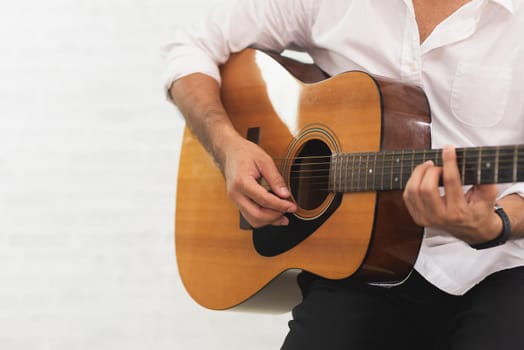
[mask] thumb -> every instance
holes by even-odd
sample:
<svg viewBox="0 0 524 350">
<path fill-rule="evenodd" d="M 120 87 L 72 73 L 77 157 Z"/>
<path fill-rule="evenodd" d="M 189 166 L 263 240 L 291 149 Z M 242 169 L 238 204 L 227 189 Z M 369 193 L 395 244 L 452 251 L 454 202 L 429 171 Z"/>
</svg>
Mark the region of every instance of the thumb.
<svg viewBox="0 0 524 350">
<path fill-rule="evenodd" d="M 496 198 L 498 194 L 498 185 L 494 184 L 485 184 L 483 185 L 474 185 L 468 192 L 466 198 L 469 202 L 474 201 L 483 201 L 494 205 L 496 201 Z"/>
<path fill-rule="evenodd" d="M 263 179 L 264 179 L 271 190 L 274 194 L 281 198 L 288 198 L 291 194 L 289 189 L 284 179 L 278 170 L 276 166 L 272 160 L 259 163 L 259 170 Z"/>
<path fill-rule="evenodd" d="M 280 173 L 277 172 L 265 177 L 266 181 L 274 194 L 281 198 L 286 198 L 290 197 L 291 194 L 289 189 Z"/>
</svg>

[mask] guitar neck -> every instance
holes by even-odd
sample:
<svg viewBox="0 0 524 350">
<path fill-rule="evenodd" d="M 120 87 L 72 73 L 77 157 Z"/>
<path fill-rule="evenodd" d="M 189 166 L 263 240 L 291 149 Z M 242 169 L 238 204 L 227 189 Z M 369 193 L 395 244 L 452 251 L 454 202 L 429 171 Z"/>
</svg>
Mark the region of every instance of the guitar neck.
<svg viewBox="0 0 524 350">
<path fill-rule="evenodd" d="M 329 175 L 329 189 L 334 192 L 360 192 L 390 190 L 400 190 L 404 188 L 414 168 L 418 165 L 428 160 L 432 160 L 437 166 L 442 166 L 442 149 L 434 150 L 410 150 L 335 154 L 331 156 Z M 524 181 L 524 145 L 460 148 L 456 149 L 458 167 L 463 185 L 503 183 L 519 182 Z"/>
</svg>

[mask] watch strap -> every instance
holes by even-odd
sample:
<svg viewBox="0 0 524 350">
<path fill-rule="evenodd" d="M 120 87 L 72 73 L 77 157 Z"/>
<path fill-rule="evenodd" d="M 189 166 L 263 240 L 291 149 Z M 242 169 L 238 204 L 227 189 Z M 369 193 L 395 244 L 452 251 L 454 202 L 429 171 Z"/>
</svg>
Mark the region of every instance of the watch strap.
<svg viewBox="0 0 524 350">
<path fill-rule="evenodd" d="M 501 233 L 495 238 L 489 241 L 485 242 L 479 244 L 471 245 L 472 248 L 479 250 L 495 247 L 503 244 L 510 238 L 511 232 L 511 224 L 508 216 L 502 207 L 495 205 L 494 210 L 497 215 L 501 218 L 503 224 Z"/>
</svg>

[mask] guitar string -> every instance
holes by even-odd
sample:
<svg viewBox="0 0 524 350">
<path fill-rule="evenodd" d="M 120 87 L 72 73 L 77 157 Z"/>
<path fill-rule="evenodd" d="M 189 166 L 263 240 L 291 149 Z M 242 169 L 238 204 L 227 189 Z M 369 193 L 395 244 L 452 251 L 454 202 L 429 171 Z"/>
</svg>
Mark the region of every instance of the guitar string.
<svg viewBox="0 0 524 350">
<path fill-rule="evenodd" d="M 403 185 L 411 174 L 404 169 L 399 169 L 402 171 L 393 171 L 385 174 L 378 171 L 371 173 L 366 172 L 367 167 L 362 167 L 353 169 L 352 173 L 357 175 L 351 182 L 345 181 L 340 184 L 345 188 L 350 187 L 356 187 L 359 191 L 362 187 L 369 188 L 366 184 L 368 180 L 374 181 L 378 181 L 377 177 L 381 178 L 381 187 L 392 188 L 397 188 L 399 183 Z M 490 175 L 481 174 L 479 181 L 474 181 L 478 179 L 478 167 L 466 168 L 463 175 L 467 184 L 479 183 L 510 182 L 521 179 L 522 174 L 517 174 L 516 180 L 513 173 L 504 173 L 505 170 L 514 170 L 513 166 L 510 167 L 500 167 L 497 176 L 499 181 L 490 181 L 491 177 Z M 324 169 L 296 170 L 291 171 L 290 180 L 294 181 L 299 180 L 326 180 L 321 182 L 309 182 L 308 186 L 314 186 L 321 185 L 320 191 L 326 191 L 330 189 L 324 187 L 329 180 L 329 170 Z M 389 186 L 383 186 L 384 180 L 389 181 L 396 177 L 400 178 Z M 378 188 L 375 184 L 372 188 Z M 492 176 L 495 176 L 494 171 Z M 364 186 L 362 183 L 364 180 Z"/>
<path fill-rule="evenodd" d="M 377 165 L 378 161 L 373 164 L 368 164 L 373 162 L 371 161 L 369 162 L 360 162 L 350 165 L 352 166 L 346 165 L 341 168 L 371 168 L 375 169 L 388 168 L 394 169 L 395 168 L 403 168 L 412 167 L 412 164 L 406 164 L 409 163 L 416 163 L 417 166 L 423 163 L 421 162 L 407 162 L 399 163 L 393 162 L 387 163 L 381 162 Z M 493 169 L 497 165 L 502 166 L 507 169 L 512 167 L 516 164 L 517 166 L 524 165 L 524 160 L 520 160 L 516 162 L 509 160 L 500 160 L 493 165 L 490 161 L 489 166 L 485 163 L 481 163 L 481 169 Z M 303 168 L 310 167 L 318 169 L 330 169 L 331 162 L 325 162 L 323 163 L 299 163 L 291 165 L 291 168 Z M 469 169 L 479 169 L 479 164 L 468 163 L 463 166 Z M 278 165 L 283 165 L 278 163 L 274 163 Z"/>
<path fill-rule="evenodd" d="M 408 159 L 403 161 L 398 162 L 394 160 L 388 160 L 384 161 L 380 160 L 374 160 L 364 161 L 358 160 L 356 164 L 362 168 L 374 168 L 378 169 L 383 168 L 397 168 L 406 167 L 411 164 L 406 163 L 412 163 L 423 164 L 422 159 Z M 490 168 L 493 164 L 506 166 L 506 168 L 511 168 L 511 166 L 515 164 L 519 166 L 524 164 L 524 159 L 519 159 L 515 162 L 514 160 L 510 159 L 499 159 L 498 161 L 488 162 L 489 161 L 481 162 L 480 164 L 485 166 L 481 168 L 486 170 L 486 164 L 489 163 Z M 329 162 L 322 162 L 300 163 L 292 164 L 291 167 L 323 166 L 330 167 L 332 163 L 331 161 Z M 469 169 L 478 169 L 480 163 L 474 163 L 470 162 L 465 165 Z M 280 162 L 275 162 L 275 164 L 283 164 L 284 161 Z M 439 159 L 437 165 L 441 165 Z M 375 163 L 371 167 L 369 163 Z M 472 158 L 470 159 L 478 160 L 478 158 Z M 380 163 L 377 167 L 376 163 Z"/>
<path fill-rule="evenodd" d="M 342 166 L 337 169 L 346 170 L 359 170 L 363 171 L 374 170 L 400 170 L 404 171 L 408 169 L 415 169 L 409 164 L 377 165 L 371 166 L 365 163 L 361 163 L 359 164 L 355 164 L 351 166 Z M 329 172 L 331 163 L 317 164 L 305 164 L 293 165 L 290 173 L 325 172 Z M 519 168 L 524 165 L 524 161 L 514 162 L 510 161 L 506 162 L 501 161 L 498 164 L 498 170 L 510 170 L 515 168 L 514 164 Z M 465 165 L 460 171 L 463 169 L 467 172 L 475 172 L 479 170 L 479 165 Z M 495 171 L 495 166 L 486 167 L 481 165 L 480 170 L 483 171 Z M 318 165 L 315 167 L 307 169 L 307 167 L 313 165 Z"/>
<path fill-rule="evenodd" d="M 402 184 L 410 173 L 406 174 L 407 162 L 410 170 L 414 170 L 413 163 L 421 164 L 424 160 L 432 159 L 438 166 L 441 161 L 441 150 L 427 150 L 414 152 L 366 153 L 350 153 L 334 155 L 353 162 L 359 156 L 358 162 L 351 167 L 345 166 L 340 170 L 349 171 L 357 176 L 355 183 L 351 182 L 351 186 L 360 189 L 362 180 L 367 181 L 370 176 L 375 181 L 377 176 L 382 177 L 401 177 L 400 183 L 391 183 L 390 187 L 395 188 Z M 480 165 L 483 172 L 489 170 L 494 172 L 497 167 L 499 180 L 507 177 L 510 182 L 515 180 L 512 173 L 510 178 L 502 173 L 506 170 L 513 170 L 524 165 L 524 161 L 520 156 L 520 147 L 504 148 L 483 149 L 481 154 L 464 154 L 463 150 L 457 148 L 457 162 L 467 162 L 459 170 L 463 171 L 463 176 L 477 178 L 479 169 L 479 157 L 483 159 Z M 322 179 L 329 180 L 332 155 L 321 156 L 320 155 L 290 158 L 273 158 L 277 161 L 283 162 L 291 160 L 307 160 L 314 159 L 314 162 L 292 164 L 290 172 L 291 180 L 307 180 Z M 309 182 L 310 190 L 325 192 L 331 190 L 325 187 L 326 181 L 314 183 Z M 481 175 L 479 179 L 487 182 L 487 175 Z M 486 164 L 495 163 L 495 167 L 486 168 Z M 320 159 L 329 159 L 329 162 L 319 162 Z M 368 173 L 368 169 L 373 169 L 374 173 Z M 346 180 L 343 188 L 348 188 Z M 496 158 L 484 160 L 490 156 Z M 321 188 L 312 188 L 320 184 Z M 391 170 L 385 175 L 384 170 Z M 467 163 L 474 160 L 476 164 Z M 306 167 L 312 167 L 312 169 L 302 169 Z M 373 166 L 369 166 L 370 160 Z M 366 157 L 366 161 L 361 160 Z M 378 161 L 379 166 L 375 165 Z"/>
<path fill-rule="evenodd" d="M 385 173 L 377 172 L 372 173 L 364 171 L 360 171 L 356 170 L 347 172 L 349 174 L 353 174 L 355 178 L 355 182 L 357 182 L 361 179 L 363 181 L 372 179 L 376 180 L 381 177 L 387 178 L 394 177 L 406 179 L 412 174 L 408 172 L 389 172 Z M 312 173 L 304 172 L 297 174 L 293 174 L 289 177 L 291 181 L 292 180 L 304 180 L 325 179 L 329 179 L 330 172 L 326 172 L 320 173 Z M 510 183 L 512 180 L 512 173 L 510 177 L 511 172 L 507 172 L 502 174 L 499 173 L 499 179 L 507 179 Z M 464 174 L 467 179 L 478 179 L 478 172 L 472 172 Z M 487 181 L 492 178 L 494 174 L 490 173 L 491 174 L 481 174 L 481 180 Z M 518 178 L 522 178 L 524 175 L 522 172 L 517 174 Z M 344 182 L 352 182 L 348 178 L 348 181 L 341 181 Z M 344 175 L 346 172 L 342 172 Z"/>
<path fill-rule="evenodd" d="M 397 151 L 375 152 L 365 152 L 343 153 L 328 155 L 318 155 L 299 157 L 287 158 L 289 157 L 274 157 L 274 161 L 283 161 L 309 159 L 330 159 L 333 157 L 349 158 L 356 157 L 376 158 L 391 161 L 396 161 L 401 159 L 405 161 L 429 159 L 435 158 L 437 159 L 441 158 L 442 150 L 418 150 L 414 151 Z M 463 158 L 464 153 L 463 149 L 456 149 L 457 155 L 457 159 L 469 159 L 478 160 L 479 156 L 483 158 L 490 156 L 497 158 L 505 158 L 509 157 L 513 159 L 515 155 L 520 158 L 522 150 L 520 146 L 516 149 L 514 148 L 487 149 L 483 149 L 480 151 L 472 152 L 470 151 L 466 152 L 466 158 Z"/>
<path fill-rule="evenodd" d="M 395 157 L 375 157 L 364 154 L 362 155 L 358 154 L 339 158 L 348 159 L 359 158 L 360 163 L 365 163 L 365 161 L 361 161 L 360 158 L 365 158 L 372 161 L 375 160 L 380 162 L 401 163 L 416 161 L 422 161 L 431 160 L 441 162 L 443 158 L 439 157 L 429 158 L 427 156 L 417 157 L 393 158 Z M 327 164 L 331 164 L 332 156 L 311 156 L 309 157 L 285 158 L 272 158 L 276 162 L 283 162 L 315 159 L 315 161 L 310 163 L 296 163 L 297 165 Z M 498 155 L 499 162 L 514 162 L 514 155 L 502 156 Z M 457 161 L 477 161 L 478 163 L 479 156 L 470 156 L 465 158 L 457 157 Z M 523 162 L 524 158 L 522 155 L 518 155 L 517 158 L 518 162 Z M 492 160 L 488 159 L 484 154 L 482 158 L 484 162 Z M 328 159 L 331 161 L 323 161 L 319 158 Z"/>
<path fill-rule="evenodd" d="M 330 159 L 334 156 L 337 158 L 349 158 L 347 159 L 357 158 L 382 159 L 386 161 L 410 161 L 414 159 L 425 160 L 442 160 L 441 154 L 418 154 L 414 156 L 407 154 L 400 154 L 396 155 L 392 154 L 374 153 L 348 153 L 350 154 L 345 154 L 321 156 L 318 155 L 314 156 L 296 157 L 274 157 L 273 160 L 278 161 L 302 160 L 317 159 Z M 463 155 L 458 155 L 456 159 L 479 160 L 479 155 L 466 155 L 466 159 L 461 156 Z M 515 154 L 499 154 L 498 158 L 513 158 Z M 496 154 L 491 155 L 483 153 L 480 157 L 487 160 L 489 156 L 497 158 Z M 518 158 L 522 159 L 523 154 L 518 154 Z"/>
<path fill-rule="evenodd" d="M 353 166 L 344 166 L 340 168 L 343 170 L 356 170 L 367 171 L 371 169 L 376 171 L 387 170 L 400 170 L 404 171 L 407 169 L 415 169 L 411 165 L 405 164 L 394 164 L 388 165 L 386 164 L 370 166 L 364 163 L 360 163 Z M 291 169 L 289 173 L 301 173 L 325 171 L 326 172 L 330 172 L 330 163 L 319 164 L 310 164 L 301 164 L 291 166 L 298 169 Z M 519 168 L 524 166 L 524 161 L 512 162 L 514 161 L 498 161 L 498 167 L 499 171 L 510 170 L 514 169 L 515 167 Z M 464 170 L 466 172 L 475 172 L 479 170 L 479 166 L 477 165 L 466 165 L 458 171 Z M 488 169 L 485 165 L 480 168 L 481 171 L 495 171 L 495 166 L 490 166 Z M 309 169 L 302 169 L 312 165 L 317 165 L 317 168 Z M 327 166 L 322 168 L 318 165 Z"/>
</svg>

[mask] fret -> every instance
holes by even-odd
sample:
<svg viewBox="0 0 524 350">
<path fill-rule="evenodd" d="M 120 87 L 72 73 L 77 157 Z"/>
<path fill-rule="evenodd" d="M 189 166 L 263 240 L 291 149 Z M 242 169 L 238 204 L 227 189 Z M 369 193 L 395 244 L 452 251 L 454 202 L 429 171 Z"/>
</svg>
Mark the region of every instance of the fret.
<svg viewBox="0 0 524 350">
<path fill-rule="evenodd" d="M 330 173 L 330 180 L 332 183 L 333 191 L 335 192 L 339 191 L 335 176 L 337 169 L 337 165 L 338 155 L 334 154 L 332 157 Z"/>
<path fill-rule="evenodd" d="M 352 193 L 355 189 L 354 188 L 354 180 L 355 162 L 355 155 L 352 155 L 351 158 L 352 162 L 351 171 L 351 182 L 350 189 Z"/>
<path fill-rule="evenodd" d="M 411 175 L 413 171 L 414 157 L 414 151 L 412 150 L 404 150 L 406 151 L 402 151 L 402 171 L 401 184 L 401 188 L 405 188 L 405 186 Z"/>
<path fill-rule="evenodd" d="M 350 184 L 348 181 L 349 176 L 350 176 L 349 172 L 352 171 L 350 164 L 350 162 L 351 154 L 345 154 L 344 156 L 343 165 L 345 170 L 344 173 L 344 182 L 343 189 L 344 187 L 344 192 L 348 192 L 350 189 Z"/>
<path fill-rule="evenodd" d="M 474 149 L 464 149 L 464 163 L 465 161 L 464 169 L 465 167 L 464 175 L 464 179 L 463 183 L 464 185 L 469 184 L 475 184 L 476 174 L 477 165 L 475 163 L 477 158 L 472 155 L 470 156 L 471 153 L 476 152 Z"/>
<path fill-rule="evenodd" d="M 482 170 L 481 172 L 482 166 L 482 148 L 479 148 L 478 153 L 477 164 L 476 169 L 476 183 L 479 184 L 481 183 L 481 176 Z"/>
<path fill-rule="evenodd" d="M 352 171 L 352 169 L 349 169 L 345 164 L 345 159 L 347 156 L 347 154 L 341 154 L 339 158 L 338 165 L 344 171 L 339 171 L 337 175 L 338 180 L 337 180 L 339 183 L 338 187 L 340 192 L 345 192 L 347 187 L 345 183 L 343 183 L 341 179 L 344 173 L 345 175 L 348 171 Z"/>
<path fill-rule="evenodd" d="M 348 170 L 349 170 L 348 166 L 348 162 L 349 154 L 344 154 L 344 158 L 342 158 L 342 162 L 344 170 L 344 192 L 347 192 L 348 188 Z"/>
<path fill-rule="evenodd" d="M 517 182 L 518 176 L 518 159 L 519 147 L 517 146 L 515 146 L 513 160 L 513 182 Z"/>
<path fill-rule="evenodd" d="M 362 154 L 359 153 L 358 158 L 358 164 L 357 181 L 358 179 L 357 186 L 357 191 L 361 191 L 362 189 L 362 168 Z"/>
<path fill-rule="evenodd" d="M 368 189 L 368 185 L 369 167 L 369 153 L 367 153 L 366 156 L 366 165 L 364 171 L 365 175 L 364 180 L 364 190 L 366 190 Z"/>
<path fill-rule="evenodd" d="M 409 162 L 405 159 L 407 159 L 406 151 L 405 150 L 401 150 L 400 160 L 400 189 L 404 188 L 405 184 L 407 181 L 407 179 L 410 175 L 409 169 L 406 167 L 409 167 Z"/>
<path fill-rule="evenodd" d="M 514 168 L 515 166 L 517 174 L 516 176 L 517 182 L 523 182 L 524 180 L 524 174 L 522 154 L 522 149 L 523 145 L 519 145 L 516 149 L 516 154 L 514 164 Z"/>
<path fill-rule="evenodd" d="M 343 165 L 342 163 L 344 154 L 340 153 L 337 154 L 332 154 L 332 165 L 330 168 L 330 181 L 331 181 L 335 182 L 333 186 L 328 186 L 335 192 L 342 192 L 343 190 L 342 185 L 339 181 L 338 178 L 338 174 L 342 171 L 344 170 Z M 321 162 L 321 159 L 317 160 Z"/>
<path fill-rule="evenodd" d="M 389 178 L 389 189 L 392 190 L 393 188 L 393 170 L 394 154 L 392 153 L 391 152 L 389 158 L 388 162 Z"/>
<path fill-rule="evenodd" d="M 438 151 L 432 151 L 433 155 L 432 159 L 435 165 L 438 166 L 442 166 L 443 164 L 442 160 L 441 162 L 441 157 L 442 151 L 440 150 L 436 150 Z"/>
<path fill-rule="evenodd" d="M 379 172 L 381 171 L 380 158 L 381 154 L 382 153 L 378 152 L 374 154 L 374 165 L 373 187 L 376 191 L 381 189 L 380 180 L 380 174 Z"/>
<path fill-rule="evenodd" d="M 490 183 L 496 183 L 495 178 L 495 168 L 497 168 L 496 159 L 496 150 L 499 148 L 487 148 L 480 151 L 481 156 L 479 156 L 481 159 L 479 163 L 481 164 L 480 168 L 481 170 L 480 179 L 479 183 L 483 184 Z"/>
<path fill-rule="evenodd" d="M 465 182 L 465 178 L 466 160 L 466 152 L 465 147 L 462 152 L 461 169 L 461 179 L 463 185 Z"/>
<path fill-rule="evenodd" d="M 340 157 L 341 156 L 337 154 L 333 156 L 333 171 L 332 176 L 333 180 L 333 186 L 335 190 L 335 192 L 340 192 L 340 185 L 337 181 L 338 165 Z"/>
<path fill-rule="evenodd" d="M 512 147 L 508 148 L 498 148 L 498 179 L 497 183 L 516 182 L 517 172 L 517 167 L 513 164 L 515 164 L 515 158 L 517 154 L 517 150 L 516 147 Z"/>
<path fill-rule="evenodd" d="M 341 171 L 342 165 L 342 160 L 343 154 L 337 154 L 336 159 L 336 164 L 334 175 L 334 180 L 336 184 L 336 192 L 340 192 L 343 190 L 341 185 L 342 185 L 339 180 L 339 175 Z"/>
<path fill-rule="evenodd" d="M 463 149 L 459 148 L 457 148 L 456 151 L 456 156 L 457 164 L 459 172 L 461 179 L 461 183 L 464 183 L 464 173 L 463 175 L 464 169 L 464 164 L 465 164 L 464 160 Z"/>
<path fill-rule="evenodd" d="M 340 157 L 340 168 L 341 168 L 340 173 L 341 179 L 340 181 L 340 185 L 339 185 L 342 192 L 347 192 L 345 180 L 344 182 L 342 179 L 343 176 L 344 178 L 347 176 L 347 172 L 348 170 L 346 162 L 347 154 L 341 154 Z"/>
<path fill-rule="evenodd" d="M 384 183 L 385 177 L 386 168 L 386 164 L 388 164 L 387 158 L 386 155 L 387 155 L 386 153 L 382 153 L 382 189 L 386 189 L 386 184 Z"/>
<path fill-rule="evenodd" d="M 395 159 L 395 163 L 396 169 L 395 174 L 395 189 L 400 189 L 402 188 L 403 168 L 403 150 L 399 151 L 398 150 Z"/>
<path fill-rule="evenodd" d="M 499 161 L 500 149 L 498 146 L 495 151 L 494 177 L 494 183 L 498 183 L 499 179 L 498 173 L 499 169 Z"/>
<path fill-rule="evenodd" d="M 349 172 L 350 170 L 348 166 L 348 160 L 349 154 L 343 154 L 342 157 L 341 162 L 341 166 L 343 170 L 341 174 L 341 177 L 343 177 L 343 181 L 341 178 L 341 189 L 344 191 L 342 192 L 347 192 L 348 188 L 347 183 L 348 170 Z"/>
<path fill-rule="evenodd" d="M 412 150 L 411 153 L 411 162 L 410 170 L 409 172 L 411 177 L 412 172 L 413 173 L 415 166 L 415 154 L 416 154 L 414 150 Z"/>
<path fill-rule="evenodd" d="M 394 152 L 389 152 L 389 158 L 387 162 L 388 163 L 389 181 L 389 185 L 388 189 L 391 190 L 393 189 L 394 165 Z"/>
<path fill-rule="evenodd" d="M 368 188 L 368 178 L 369 174 L 368 172 L 369 154 L 367 153 L 365 153 L 363 157 L 364 159 L 362 169 L 362 178 L 363 182 L 361 190 L 365 192 Z"/>
<path fill-rule="evenodd" d="M 377 169 L 376 171 L 377 159 L 377 153 L 373 154 L 373 158 L 372 179 L 372 189 L 376 189 L 376 175 Z"/>
<path fill-rule="evenodd" d="M 515 182 L 519 182 L 524 181 L 524 174 L 522 166 L 523 159 L 522 158 L 522 146 L 524 145 L 520 145 L 516 147 L 515 147 L 513 160 L 512 164 L 514 169 L 515 177 L 514 175 Z"/>
<path fill-rule="evenodd" d="M 404 178 L 403 172 L 404 154 L 404 150 L 401 150 L 398 159 L 400 159 L 400 161 L 398 163 L 400 171 L 399 182 L 398 180 L 399 189 L 403 188 L 403 176 Z"/>
<path fill-rule="evenodd" d="M 329 190 L 337 192 L 355 192 L 385 190 L 399 190 L 404 188 L 415 167 L 425 161 L 432 160 L 436 166 L 442 166 L 442 150 L 405 150 L 381 152 L 369 152 L 338 154 L 332 154 L 329 170 Z M 456 148 L 457 164 L 463 185 L 475 184 L 524 182 L 524 145 L 513 146 L 468 148 Z"/>
<path fill-rule="evenodd" d="M 343 185 L 342 179 L 342 175 L 344 168 L 344 159 L 342 156 L 339 163 L 342 163 L 339 165 L 338 176 L 338 180 L 340 191 L 342 191 L 345 189 L 341 186 Z"/>
<path fill-rule="evenodd" d="M 381 160 L 378 166 L 381 171 L 380 176 L 380 189 L 383 190 L 384 190 L 384 176 L 385 168 L 384 170 L 385 164 L 385 154 L 386 153 L 382 152 L 378 154 L 381 156 Z"/>
<path fill-rule="evenodd" d="M 340 165 L 341 161 L 342 154 L 337 154 L 335 158 L 334 159 L 335 165 L 333 169 L 334 170 L 332 175 L 334 183 L 335 183 L 335 190 L 336 192 L 340 192 L 341 190 L 341 185 L 339 181 L 338 180 L 338 174 L 340 171 L 341 163 Z M 312 159 L 314 158 L 310 158 L 310 161 L 314 160 Z"/>
<path fill-rule="evenodd" d="M 400 189 L 400 178 L 398 172 L 398 170 L 400 166 L 400 158 L 396 151 L 393 152 L 393 156 L 392 173 L 393 177 L 392 189 Z"/>
<path fill-rule="evenodd" d="M 356 183 L 356 178 L 357 164 L 356 159 L 357 161 L 357 156 L 358 155 L 354 154 L 352 156 L 352 167 L 351 180 L 351 184 L 350 188 L 352 192 L 357 192 Z"/>
</svg>

